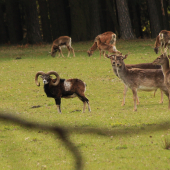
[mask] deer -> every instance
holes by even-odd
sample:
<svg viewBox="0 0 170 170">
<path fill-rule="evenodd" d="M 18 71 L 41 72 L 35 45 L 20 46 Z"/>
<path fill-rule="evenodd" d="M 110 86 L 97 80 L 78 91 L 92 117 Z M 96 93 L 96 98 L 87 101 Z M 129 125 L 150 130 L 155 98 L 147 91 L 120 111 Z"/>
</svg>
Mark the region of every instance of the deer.
<svg viewBox="0 0 170 170">
<path fill-rule="evenodd" d="M 135 68 L 146 69 L 161 69 L 161 66 L 159 65 L 155 65 L 151 63 L 141 63 L 139 64 L 126 64 L 126 67 L 129 69 Z M 106 54 L 106 57 L 110 59 L 113 70 L 113 71 L 118 78 L 119 78 L 117 72 L 117 68 L 115 64 L 115 56 L 117 55 L 110 55 L 110 56 Z M 126 95 L 128 88 L 129 87 L 124 84 L 124 88 L 123 97 L 122 106 L 124 106 L 125 105 L 125 101 Z M 161 103 L 159 104 L 163 103 L 163 93 L 161 90 L 161 99 L 159 103 Z M 139 99 L 137 95 L 137 105 L 139 105 L 140 101 L 139 103 Z M 155 94 L 157 90 L 157 88 L 154 92 L 154 96 L 155 98 Z"/>
<path fill-rule="evenodd" d="M 167 49 L 169 49 L 169 54 L 170 52 L 170 31 L 164 30 L 162 30 L 156 38 L 154 50 L 157 55 L 159 51 L 159 47 L 161 46 L 161 52 L 162 54 L 167 52 Z"/>
<path fill-rule="evenodd" d="M 60 37 L 54 40 L 51 48 L 51 52 L 50 52 L 52 57 L 55 57 L 57 51 L 59 51 L 59 58 L 61 53 L 62 57 L 64 57 L 63 53 L 62 52 L 61 47 L 67 47 L 68 51 L 68 58 L 70 55 L 70 51 L 72 51 L 74 58 L 75 56 L 74 50 L 71 45 L 71 39 L 72 41 L 71 37 L 67 36 L 60 36 Z"/>
<path fill-rule="evenodd" d="M 159 88 L 160 90 L 164 92 L 167 97 L 169 97 L 169 92 L 164 82 L 164 78 L 163 73 L 161 69 L 142 69 L 136 68 L 128 69 L 125 64 L 123 60 L 127 58 L 127 55 L 123 56 L 124 55 L 118 55 L 120 56 L 115 56 L 115 63 L 117 70 L 118 77 L 122 80 L 125 85 L 132 90 L 134 103 L 134 107 L 133 111 L 137 111 L 137 106 L 136 102 L 138 99 L 137 90 L 148 91 L 154 91 Z"/>
<path fill-rule="evenodd" d="M 95 38 L 94 42 L 91 48 L 87 51 L 89 57 L 90 56 L 93 54 L 93 53 L 97 48 L 98 47 L 96 42 L 100 41 L 99 40 L 103 43 L 110 44 L 116 46 L 116 34 L 110 31 L 109 31 L 107 32 L 106 32 L 102 34 L 100 34 L 96 37 Z M 106 55 L 104 54 L 103 54 L 104 56 Z"/>
<path fill-rule="evenodd" d="M 169 63 L 170 55 L 168 55 L 168 58 L 165 52 L 164 54 L 162 54 L 153 61 L 153 64 L 158 65 L 158 64 L 162 66 L 162 69 L 164 77 L 164 82 L 168 90 L 169 94 L 170 94 L 170 70 Z M 168 108 L 170 111 L 170 95 L 168 96 L 169 101 L 169 105 Z"/>
</svg>

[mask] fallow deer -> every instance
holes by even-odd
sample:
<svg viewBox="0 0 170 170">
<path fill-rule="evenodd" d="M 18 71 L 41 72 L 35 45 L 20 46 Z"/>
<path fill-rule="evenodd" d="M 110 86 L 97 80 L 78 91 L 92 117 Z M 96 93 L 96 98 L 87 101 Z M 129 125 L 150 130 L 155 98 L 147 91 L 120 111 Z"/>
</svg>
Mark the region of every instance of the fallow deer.
<svg viewBox="0 0 170 170">
<path fill-rule="evenodd" d="M 117 68 L 117 72 L 118 76 L 123 82 L 124 84 L 132 90 L 134 103 L 134 111 L 137 111 L 137 108 L 136 101 L 138 97 L 137 96 L 137 90 L 148 91 L 154 91 L 159 88 L 167 95 L 165 96 L 169 96 L 169 93 L 167 88 L 164 83 L 164 77 L 161 69 L 142 69 L 136 68 L 128 69 L 125 64 L 123 60 L 127 58 L 127 55 L 123 56 L 122 55 L 118 56 L 115 56 L 115 64 Z"/>
<path fill-rule="evenodd" d="M 91 56 L 95 50 L 96 50 L 98 46 L 96 45 L 99 44 L 95 42 L 98 42 L 100 39 L 100 42 L 113 45 L 116 46 L 116 34 L 110 31 L 106 32 L 97 36 L 94 41 L 93 45 L 92 46 L 87 52 L 89 56 Z"/>
<path fill-rule="evenodd" d="M 141 63 L 139 64 L 126 64 L 126 67 L 129 69 L 135 68 L 144 69 L 161 69 L 161 66 L 159 65 L 154 65 L 151 63 Z M 115 64 L 115 56 L 117 55 L 112 55 L 108 56 L 106 53 L 106 57 L 110 59 L 113 70 L 113 71 L 118 78 L 117 69 L 117 68 Z M 123 97 L 122 106 L 125 105 L 125 101 L 126 95 L 128 88 L 129 87 L 124 84 L 124 88 Z M 163 93 L 161 90 L 161 99 L 159 103 L 163 103 Z M 137 104 L 139 104 L 139 99 L 137 95 Z M 154 92 L 154 96 L 155 98 L 155 94 L 157 90 L 157 88 Z"/>
<path fill-rule="evenodd" d="M 167 52 L 167 49 L 169 49 L 169 54 L 170 52 L 170 31 L 164 30 L 162 30 L 156 38 L 154 50 L 157 55 L 159 51 L 159 47 L 161 46 L 161 52 L 162 54 Z"/>
<path fill-rule="evenodd" d="M 65 47 L 66 46 L 68 50 L 68 58 L 70 55 L 70 51 L 74 52 L 73 53 L 74 58 L 75 56 L 74 49 L 72 48 L 71 43 L 71 37 L 67 36 L 60 36 L 60 37 L 53 41 L 52 48 L 51 47 L 51 52 L 50 52 L 52 57 L 55 57 L 57 51 L 59 51 L 59 57 L 61 53 L 62 57 L 64 57 L 64 55 L 62 53 L 61 47 Z"/>
<path fill-rule="evenodd" d="M 170 56 L 167 57 L 166 53 L 163 54 L 156 58 L 153 62 L 153 64 L 158 64 L 162 66 L 163 73 L 164 77 L 164 82 L 168 90 L 169 94 L 170 94 L 170 74 L 169 59 L 167 58 L 170 58 Z M 170 109 L 170 95 L 169 96 L 169 104 L 168 108 Z"/>
</svg>

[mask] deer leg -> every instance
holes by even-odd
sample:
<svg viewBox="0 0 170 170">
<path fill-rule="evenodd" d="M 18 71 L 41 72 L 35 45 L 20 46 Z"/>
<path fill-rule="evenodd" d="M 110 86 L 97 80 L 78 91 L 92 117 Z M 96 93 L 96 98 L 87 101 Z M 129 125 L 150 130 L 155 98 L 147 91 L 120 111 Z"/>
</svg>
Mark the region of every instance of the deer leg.
<svg viewBox="0 0 170 170">
<path fill-rule="evenodd" d="M 125 84 L 124 86 L 123 98 L 122 105 L 120 106 L 124 106 L 125 105 L 125 101 L 126 95 L 128 88 Z"/>
<path fill-rule="evenodd" d="M 72 52 L 74 57 L 75 57 L 75 53 L 73 48 L 71 47 Z"/>
<path fill-rule="evenodd" d="M 161 89 L 161 99 L 159 103 L 161 103 L 159 104 L 163 103 L 163 91 Z"/>
<path fill-rule="evenodd" d="M 58 113 L 62 114 L 60 113 L 62 113 L 61 110 L 60 106 L 61 102 L 61 98 L 56 98 L 55 101 L 57 107 Z"/>
<path fill-rule="evenodd" d="M 169 100 L 169 104 L 168 108 L 170 111 L 170 91 L 168 89 L 169 95 L 168 93 L 169 97 L 168 95 Z"/>
<path fill-rule="evenodd" d="M 134 106 L 134 110 L 132 111 L 137 111 L 137 107 L 136 103 L 137 97 L 137 90 L 136 89 L 132 89 L 133 94 Z"/>
<path fill-rule="evenodd" d="M 100 60 L 101 58 L 101 49 L 100 51 Z"/>
<path fill-rule="evenodd" d="M 72 49 L 69 45 L 67 46 L 68 52 L 68 58 L 70 56 L 70 52 Z"/>
<path fill-rule="evenodd" d="M 62 52 L 61 47 L 59 47 L 59 51 L 62 56 L 63 58 L 64 56 Z"/>
<path fill-rule="evenodd" d="M 103 55 L 105 59 L 106 58 L 105 55 L 105 51 L 103 51 Z"/>
</svg>

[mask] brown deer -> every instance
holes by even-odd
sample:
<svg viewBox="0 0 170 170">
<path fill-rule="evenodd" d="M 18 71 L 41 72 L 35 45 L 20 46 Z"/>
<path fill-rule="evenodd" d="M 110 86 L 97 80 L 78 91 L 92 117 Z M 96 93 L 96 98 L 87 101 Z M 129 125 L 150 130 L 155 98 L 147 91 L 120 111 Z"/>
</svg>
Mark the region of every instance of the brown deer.
<svg viewBox="0 0 170 170">
<path fill-rule="evenodd" d="M 168 58 L 170 58 L 170 56 L 167 57 L 166 53 L 163 54 L 156 58 L 153 62 L 153 64 L 158 64 L 162 66 L 163 73 L 164 77 L 164 82 L 168 90 L 169 94 L 170 94 L 170 73 L 169 60 Z M 170 95 L 169 96 L 169 107 L 168 107 L 170 110 Z"/>
<path fill-rule="evenodd" d="M 91 56 L 95 50 L 96 50 L 98 46 L 96 45 L 99 44 L 95 42 L 98 42 L 100 39 L 100 42 L 113 45 L 115 46 L 116 44 L 116 34 L 110 31 L 109 31 L 107 32 L 106 32 L 97 36 L 94 41 L 93 45 L 92 46 L 87 52 L 89 56 Z"/>
<path fill-rule="evenodd" d="M 123 60 L 127 58 L 127 55 L 123 56 L 122 55 L 118 56 L 115 56 L 115 63 L 117 70 L 118 77 L 123 81 L 126 86 L 132 90 L 134 103 L 134 111 L 137 111 L 137 106 L 136 101 L 138 98 L 137 94 L 137 90 L 148 91 L 154 91 L 159 88 L 168 96 L 169 96 L 169 93 L 167 88 L 164 83 L 164 77 L 161 69 L 142 69 L 136 68 L 128 69 L 125 64 Z"/>
<path fill-rule="evenodd" d="M 159 47 L 161 46 L 161 52 L 162 54 L 167 52 L 167 49 L 169 49 L 169 54 L 170 52 L 170 46 L 169 48 L 170 44 L 170 31 L 164 30 L 162 30 L 156 38 L 154 50 L 157 55 L 159 51 Z"/>
<path fill-rule="evenodd" d="M 142 63 L 140 64 L 126 64 L 126 67 L 129 69 L 135 68 L 146 69 L 161 69 L 161 66 L 159 65 L 154 65 L 151 63 Z M 109 57 L 106 53 L 106 57 L 110 59 L 113 70 L 113 71 L 118 78 L 117 69 L 117 68 L 115 64 L 115 55 L 110 55 Z M 125 100 L 127 91 L 128 89 L 128 85 L 127 87 L 124 83 L 124 88 L 123 97 L 122 106 L 125 105 Z M 159 103 L 163 103 L 163 93 L 161 90 L 161 99 Z M 139 104 L 139 99 L 137 95 L 137 104 Z M 154 92 L 154 96 L 155 98 L 155 94 L 157 90 L 157 88 Z"/>
<path fill-rule="evenodd" d="M 66 46 L 68 50 L 68 58 L 70 55 L 70 51 L 74 52 L 73 53 L 74 58 L 75 56 L 74 49 L 72 48 L 71 43 L 71 37 L 67 36 L 60 36 L 60 37 L 53 41 L 52 48 L 51 47 L 51 52 L 50 52 L 52 57 L 55 57 L 57 51 L 59 51 L 59 57 L 61 53 L 62 57 L 64 57 L 64 55 L 62 53 L 61 47 L 65 47 Z"/>
</svg>

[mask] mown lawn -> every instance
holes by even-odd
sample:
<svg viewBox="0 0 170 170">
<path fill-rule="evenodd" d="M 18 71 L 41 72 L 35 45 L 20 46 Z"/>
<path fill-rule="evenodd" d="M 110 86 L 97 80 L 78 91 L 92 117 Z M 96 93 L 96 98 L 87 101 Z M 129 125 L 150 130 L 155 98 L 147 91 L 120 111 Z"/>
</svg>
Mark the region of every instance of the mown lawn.
<svg viewBox="0 0 170 170">
<path fill-rule="evenodd" d="M 1 79 L 0 84 L 0 105 L 1 111 L 9 112 L 20 118 L 37 123 L 43 123 L 52 126 L 58 125 L 66 127 L 95 128 L 111 130 L 109 136 L 101 134 L 71 133 L 70 138 L 80 150 L 84 161 L 84 169 L 91 170 L 101 170 L 120 169 L 139 170 L 150 169 L 166 170 L 170 169 L 170 150 L 164 149 L 164 144 L 165 139 L 170 139 L 170 112 L 168 109 L 168 98 L 164 95 L 164 104 L 159 104 L 161 94 L 159 89 L 154 97 L 152 92 L 145 92 L 139 91 L 138 94 L 140 101 L 137 112 L 133 112 L 133 99 L 131 90 L 128 90 L 125 106 L 121 106 L 124 85 L 113 73 L 109 59 L 99 58 L 99 51 L 95 51 L 92 57 L 88 57 L 86 52 L 93 42 L 83 42 L 79 43 L 72 43 L 75 50 L 76 57 L 67 58 L 67 50 L 63 48 L 63 53 L 66 58 L 58 57 L 53 58 L 47 53 L 51 50 L 51 45 L 46 45 L 4 46 L 0 46 L 0 75 Z M 13 124 L 6 123 L 1 120 L 0 129 L 0 169 L 24 170 L 43 169 L 58 169 L 63 170 L 74 169 L 74 159 L 71 153 L 62 143 L 59 137 L 56 137 L 54 133 L 51 133 L 44 130 L 32 130 Z M 89 99 L 92 112 L 89 113 L 87 108 L 85 113 L 82 113 L 83 104 L 78 98 L 70 99 L 62 99 L 61 106 L 62 114 L 58 114 L 54 99 L 47 98 L 43 90 L 42 80 L 39 78 L 41 84 L 40 88 L 35 85 L 34 78 L 37 71 L 42 71 L 47 72 L 52 70 L 57 71 L 61 78 L 78 78 L 83 80 L 87 84 L 86 93 L 86 97 Z M 151 62 L 157 57 L 153 50 L 155 40 L 131 40 L 127 41 L 117 40 L 117 49 L 124 54 L 129 54 L 125 62 L 128 64 Z M 32 107 L 40 105 L 37 108 Z"/>
</svg>

